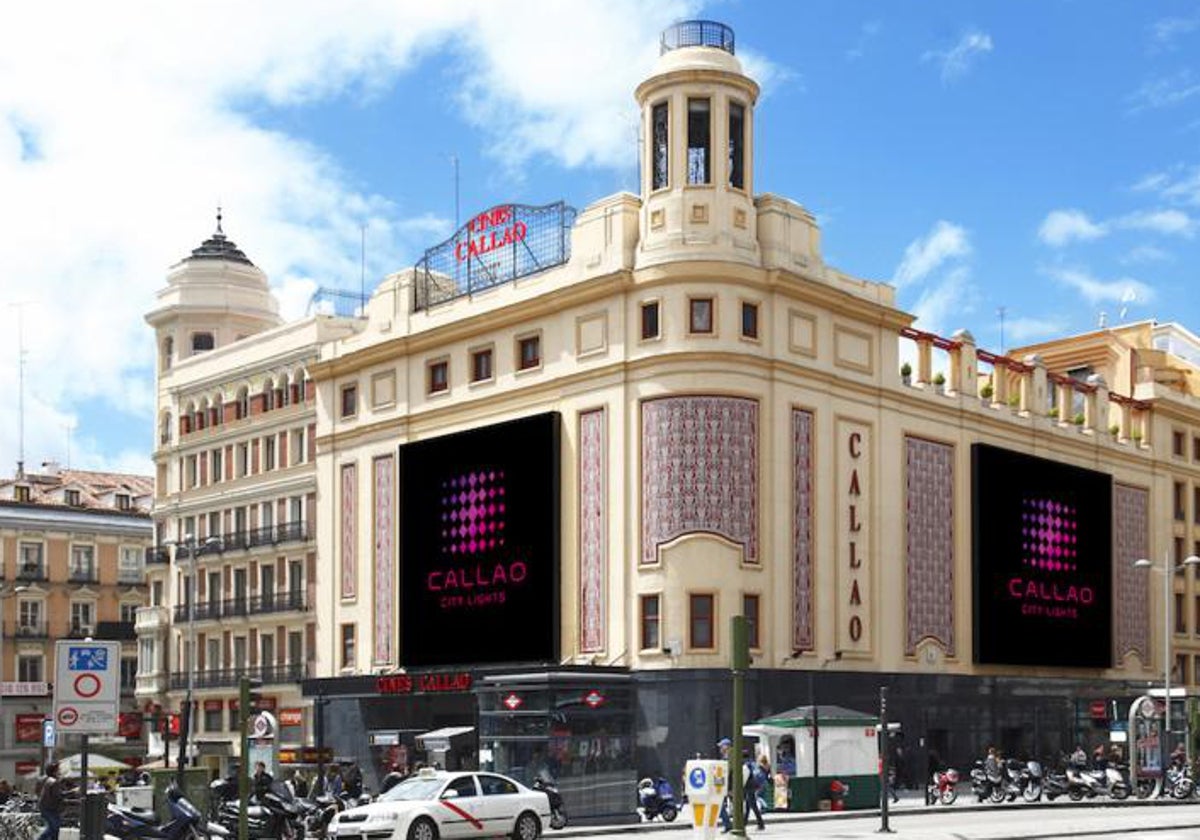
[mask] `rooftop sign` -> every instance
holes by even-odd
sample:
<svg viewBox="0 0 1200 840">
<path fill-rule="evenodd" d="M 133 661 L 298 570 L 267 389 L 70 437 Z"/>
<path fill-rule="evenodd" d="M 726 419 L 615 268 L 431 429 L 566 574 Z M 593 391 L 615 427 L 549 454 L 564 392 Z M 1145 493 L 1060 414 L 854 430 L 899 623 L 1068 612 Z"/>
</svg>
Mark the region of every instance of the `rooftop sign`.
<svg viewBox="0 0 1200 840">
<path fill-rule="evenodd" d="M 442 302 L 488 289 L 566 262 L 570 255 L 570 231 L 577 211 L 561 202 L 539 207 L 514 204 L 497 205 L 476 215 L 447 240 L 427 250 L 416 268 L 416 309 L 421 310 Z"/>
</svg>

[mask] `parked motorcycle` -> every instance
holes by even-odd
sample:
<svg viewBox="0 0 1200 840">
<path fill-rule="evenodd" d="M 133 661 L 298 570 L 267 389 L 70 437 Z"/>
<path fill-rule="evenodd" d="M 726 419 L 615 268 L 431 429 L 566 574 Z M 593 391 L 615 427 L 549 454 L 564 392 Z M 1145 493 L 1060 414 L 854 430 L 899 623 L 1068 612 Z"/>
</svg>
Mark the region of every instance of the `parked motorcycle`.
<svg viewBox="0 0 1200 840">
<path fill-rule="evenodd" d="M 161 825 L 154 811 L 119 807 L 110 803 L 107 808 L 105 833 L 128 840 L 200 840 L 204 838 L 219 840 L 230 836 L 230 832 L 222 825 L 207 821 L 200 812 L 174 784 L 167 789 L 166 797 L 171 819 Z"/>
<path fill-rule="evenodd" d="M 933 804 L 939 802 L 944 805 L 950 805 L 954 803 L 957 797 L 957 784 L 959 780 L 959 773 L 953 767 L 933 772 L 927 790 L 927 804 Z"/>
<path fill-rule="evenodd" d="M 1167 790 L 1171 797 L 1181 800 L 1191 797 L 1195 792 L 1196 788 L 1195 781 L 1192 776 L 1190 767 L 1182 763 L 1173 763 L 1168 766 L 1166 780 Z"/>
<path fill-rule="evenodd" d="M 1068 796 L 1072 801 L 1080 801 L 1085 798 L 1093 798 L 1097 796 L 1108 796 L 1117 800 L 1123 800 L 1131 794 L 1132 790 L 1129 780 L 1121 767 L 1110 763 L 1096 769 L 1088 769 L 1073 761 L 1068 767 L 1067 776 L 1069 785 Z"/>
<path fill-rule="evenodd" d="M 1058 797 L 1068 795 L 1070 787 L 1067 774 L 1064 770 L 1052 770 L 1045 773 L 1043 781 L 1043 792 L 1046 798 L 1050 801 L 1055 801 Z"/>
<path fill-rule="evenodd" d="M 564 828 L 567 824 L 568 820 L 563 798 L 556 783 L 549 779 L 539 775 L 533 781 L 531 787 L 546 794 L 551 810 L 550 828 L 557 830 Z"/>
<path fill-rule="evenodd" d="M 252 793 L 246 811 L 249 840 L 298 840 L 303 837 L 305 828 L 302 808 L 285 784 L 275 781 L 265 788 Z M 236 798 L 222 802 L 219 806 L 219 822 L 232 831 L 237 831 L 240 804 Z"/>
<path fill-rule="evenodd" d="M 666 779 L 661 777 L 654 779 L 648 777 L 640 780 L 637 792 L 639 806 L 646 820 L 650 821 L 660 816 L 664 822 L 673 822 L 677 815 L 678 808 L 672 787 Z"/>
<path fill-rule="evenodd" d="M 1014 759 L 1009 759 L 1004 765 L 1006 798 L 1011 802 L 1019 796 L 1028 802 L 1035 802 L 1040 800 L 1043 788 L 1043 772 L 1040 763 L 1036 761 L 1021 761 Z"/>
<path fill-rule="evenodd" d="M 981 803 L 988 800 L 997 803 L 1002 802 L 1005 796 L 1001 777 L 998 771 L 989 773 L 984 760 L 980 759 L 975 761 L 970 774 L 971 778 L 972 792 Z"/>
</svg>

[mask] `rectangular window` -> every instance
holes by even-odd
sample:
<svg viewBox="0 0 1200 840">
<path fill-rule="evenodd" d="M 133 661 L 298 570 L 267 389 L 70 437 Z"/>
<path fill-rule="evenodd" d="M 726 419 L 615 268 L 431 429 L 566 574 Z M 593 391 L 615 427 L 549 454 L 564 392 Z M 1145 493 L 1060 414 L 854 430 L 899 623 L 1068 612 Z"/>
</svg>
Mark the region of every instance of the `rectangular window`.
<svg viewBox="0 0 1200 840">
<path fill-rule="evenodd" d="M 640 650 L 655 650 L 660 648 L 660 595 L 644 595 L 640 597 Z"/>
<path fill-rule="evenodd" d="M 1185 493 L 1186 489 L 1186 485 L 1182 482 L 1174 482 L 1173 488 L 1174 518 L 1177 520 L 1182 521 L 1186 519 L 1186 497 Z"/>
<path fill-rule="evenodd" d="M 42 622 L 42 602 L 37 600 L 21 600 L 19 604 L 18 623 L 18 635 L 37 636 L 44 634 Z"/>
<path fill-rule="evenodd" d="M 44 680 L 43 671 L 43 659 L 41 655 L 19 655 L 17 662 L 17 679 L 21 682 L 41 682 Z"/>
<path fill-rule="evenodd" d="M 70 632 L 74 635 L 90 635 L 94 629 L 94 603 L 90 601 L 73 601 L 70 605 Z"/>
<path fill-rule="evenodd" d="M 71 582 L 82 583 L 95 581 L 95 547 L 90 545 L 72 545 L 69 564 L 69 578 Z"/>
<path fill-rule="evenodd" d="M 1185 607 L 1185 597 L 1183 593 L 1174 593 L 1174 621 L 1175 633 L 1180 634 L 1186 633 L 1187 629 L 1187 625 Z"/>
<path fill-rule="evenodd" d="M 660 189 L 668 187 L 670 182 L 669 167 L 669 105 L 664 102 L 654 106 L 652 110 L 652 189 Z"/>
<path fill-rule="evenodd" d="M 747 302 L 743 302 L 741 309 L 741 333 L 743 337 L 756 340 L 759 336 L 758 320 L 759 312 L 759 308 L 757 304 Z"/>
<path fill-rule="evenodd" d="M 748 642 L 750 649 L 760 649 L 760 598 L 758 594 L 743 594 L 743 615 L 746 619 Z"/>
<path fill-rule="evenodd" d="M 350 623 L 341 625 L 341 669 L 352 669 L 355 665 L 355 625 Z"/>
<path fill-rule="evenodd" d="M 128 624 L 133 624 L 136 619 L 136 613 L 139 605 L 136 603 L 122 603 L 119 608 L 120 610 L 120 622 Z"/>
<path fill-rule="evenodd" d="M 1185 540 L 1180 537 L 1175 537 L 1173 541 L 1174 555 L 1174 563 L 1176 567 L 1179 567 L 1183 562 L 1185 558 Z"/>
<path fill-rule="evenodd" d="M 210 483 L 220 483 L 223 479 L 223 450 L 218 448 L 211 451 L 211 460 Z"/>
<path fill-rule="evenodd" d="M 122 693 L 132 692 L 136 688 L 137 663 L 138 661 L 136 657 L 122 657 L 120 663 L 120 689 Z"/>
<path fill-rule="evenodd" d="M 448 362 L 444 361 L 430 363 L 428 370 L 428 392 L 431 394 L 444 392 L 448 390 Z"/>
<path fill-rule="evenodd" d="M 713 333 L 713 300 L 709 298 L 696 298 L 689 301 L 689 329 L 691 333 L 708 334 Z"/>
<path fill-rule="evenodd" d="M 1192 458 L 1196 461 L 1200 461 L 1200 437 L 1192 437 Z"/>
<path fill-rule="evenodd" d="M 656 301 L 641 304 L 641 336 L 642 340 L 646 340 L 658 338 L 660 334 L 659 315 L 659 303 Z"/>
<path fill-rule="evenodd" d="M 123 511 L 131 511 L 132 503 L 130 495 L 126 494 L 116 494 L 115 499 L 117 509 Z"/>
<path fill-rule="evenodd" d="M 689 646 L 693 649 L 708 650 L 715 649 L 715 609 L 714 596 L 710 594 L 690 594 L 689 599 Z"/>
<path fill-rule="evenodd" d="M 1194 597 L 1194 632 L 1200 635 L 1200 594 Z"/>
<path fill-rule="evenodd" d="M 203 715 L 204 719 L 204 728 L 206 732 L 217 732 L 221 730 L 224 713 L 223 705 L 220 700 L 214 701 L 205 700 L 204 703 Z"/>
<path fill-rule="evenodd" d="M 710 101 L 706 99 L 688 99 L 687 141 L 687 183 L 693 185 L 707 184 L 711 183 L 710 126 Z"/>
<path fill-rule="evenodd" d="M 236 455 L 235 472 L 236 477 L 244 477 L 248 474 L 249 466 L 249 446 L 245 442 L 237 445 L 235 451 Z"/>
<path fill-rule="evenodd" d="M 1185 457 L 1185 434 L 1181 431 L 1173 431 L 1172 436 L 1172 454 L 1177 457 Z"/>
<path fill-rule="evenodd" d="M 491 380 L 493 377 L 493 351 L 490 349 L 475 350 L 471 355 L 471 376 L 472 382 L 479 382 Z"/>
<path fill-rule="evenodd" d="M 79 506 L 81 503 L 81 494 L 79 490 L 72 490 L 74 489 L 65 491 L 65 501 L 67 505 L 74 506 Z"/>
<path fill-rule="evenodd" d="M 540 344 L 540 336 L 529 336 L 519 340 L 518 345 L 518 365 L 520 370 L 525 370 L 535 368 L 541 365 Z"/>
<path fill-rule="evenodd" d="M 728 130 L 729 138 L 729 186 L 739 189 L 744 189 L 744 155 L 745 139 L 744 135 L 745 121 L 745 109 L 741 103 L 729 102 Z"/>
<path fill-rule="evenodd" d="M 276 439 L 274 435 L 269 435 L 263 438 L 263 468 L 265 472 L 276 469 Z"/>
<path fill-rule="evenodd" d="M 344 386 L 341 390 L 341 417 L 346 418 L 355 416 L 357 411 L 357 386 L 354 384 Z"/>
<path fill-rule="evenodd" d="M 1193 486 L 1193 522 L 1200 525 L 1200 486 Z"/>
<path fill-rule="evenodd" d="M 17 574 L 17 578 L 36 579 L 44 578 L 43 553 L 43 547 L 42 543 L 21 542 L 19 547 L 20 559 L 20 564 Z"/>
<path fill-rule="evenodd" d="M 1180 684 L 1185 684 L 1189 683 L 1188 665 L 1190 657 L 1186 655 L 1175 655 L 1175 670 L 1174 679 Z"/>
</svg>

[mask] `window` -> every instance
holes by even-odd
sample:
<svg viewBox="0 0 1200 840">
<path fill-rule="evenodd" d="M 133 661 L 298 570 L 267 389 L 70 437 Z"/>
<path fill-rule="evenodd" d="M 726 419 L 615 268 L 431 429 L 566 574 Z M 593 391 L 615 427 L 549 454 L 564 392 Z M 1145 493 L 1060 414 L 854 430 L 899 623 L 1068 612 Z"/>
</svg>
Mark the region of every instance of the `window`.
<svg viewBox="0 0 1200 840">
<path fill-rule="evenodd" d="M 305 428 L 295 429 L 291 434 L 291 443 L 290 441 L 291 453 L 290 457 L 292 465 L 297 465 L 305 462 L 307 451 L 305 447 Z"/>
<path fill-rule="evenodd" d="M 695 298 L 689 300 L 689 329 L 691 333 L 709 334 L 713 333 L 713 298 Z"/>
<path fill-rule="evenodd" d="M 1194 597 L 1194 633 L 1200 634 L 1200 594 Z"/>
<path fill-rule="evenodd" d="M 343 624 L 341 627 L 341 669 L 350 669 L 354 668 L 356 659 L 355 650 L 355 624 Z"/>
<path fill-rule="evenodd" d="M 744 135 L 745 117 L 745 108 L 741 103 L 729 102 L 728 127 L 729 157 L 728 161 L 730 186 L 739 189 L 744 189 L 744 153 L 745 139 Z"/>
<path fill-rule="evenodd" d="M 248 474 L 249 466 L 249 447 L 247 443 L 240 443 L 235 448 L 235 477 L 243 477 Z"/>
<path fill-rule="evenodd" d="M 69 578 L 71 582 L 93 582 L 97 579 L 94 559 L 95 549 L 92 545 L 72 545 L 69 564 Z"/>
<path fill-rule="evenodd" d="M 477 777 L 484 796 L 513 794 L 517 794 L 518 790 L 512 782 L 502 777 L 488 774 L 479 774 Z"/>
<path fill-rule="evenodd" d="M 44 577 L 43 554 L 43 547 L 42 543 L 21 542 L 19 550 L 20 558 L 20 566 L 17 573 L 18 578 L 39 579 Z"/>
<path fill-rule="evenodd" d="M 715 649 L 715 638 L 714 634 L 715 620 L 715 609 L 714 596 L 710 594 L 690 594 L 689 599 L 689 648 L 707 650 Z"/>
<path fill-rule="evenodd" d="M 654 650 L 660 648 L 660 595 L 641 595 L 640 602 L 640 648 L 644 650 Z"/>
<path fill-rule="evenodd" d="M 77 635 L 81 634 L 90 635 L 94 630 L 94 603 L 90 601 L 72 601 L 70 605 L 70 632 Z"/>
<path fill-rule="evenodd" d="M 1174 563 L 1176 567 L 1181 566 L 1184 560 L 1185 540 L 1180 537 L 1175 537 L 1173 540 L 1174 556 Z"/>
<path fill-rule="evenodd" d="M 751 649 L 760 649 L 760 598 L 758 594 L 743 594 L 743 615 L 746 619 L 748 643 Z"/>
<path fill-rule="evenodd" d="M 223 478 L 223 450 L 218 448 L 211 451 L 211 464 L 210 483 L 220 483 Z"/>
<path fill-rule="evenodd" d="M 205 700 L 203 708 L 204 726 L 205 731 L 210 732 L 217 732 L 221 730 L 222 726 L 224 711 L 222 700 Z"/>
<path fill-rule="evenodd" d="M 65 491 L 65 503 L 70 506 L 80 506 L 81 502 L 81 494 L 79 490 L 73 489 L 69 489 Z"/>
<path fill-rule="evenodd" d="M 1175 674 L 1174 676 L 1178 683 L 1185 684 L 1189 682 L 1188 675 L 1188 667 L 1189 657 L 1185 655 L 1175 655 Z"/>
<path fill-rule="evenodd" d="M 162 606 L 164 597 L 164 586 L 162 581 L 154 581 L 151 590 L 151 604 L 154 606 Z"/>
<path fill-rule="evenodd" d="M 170 371 L 172 364 L 174 349 L 173 337 L 167 337 L 164 342 L 163 347 L 162 368 Z"/>
<path fill-rule="evenodd" d="M 1192 456 L 1193 460 L 1200 461 L 1200 437 L 1192 437 Z"/>
<path fill-rule="evenodd" d="M 1181 431 L 1173 431 L 1172 436 L 1172 454 L 1176 457 L 1185 457 L 1185 434 Z"/>
<path fill-rule="evenodd" d="M 264 471 L 274 470 L 276 466 L 276 440 L 274 435 L 269 435 L 263 438 L 263 467 Z"/>
<path fill-rule="evenodd" d="M 140 584 L 144 582 L 143 562 L 144 558 L 143 552 L 135 546 L 121 546 L 118 560 L 118 583 Z"/>
<path fill-rule="evenodd" d="M 136 678 L 138 665 L 138 661 L 136 657 L 122 657 L 120 663 L 120 688 L 122 692 L 132 692 L 136 686 Z"/>
<path fill-rule="evenodd" d="M 706 99 L 688 99 L 687 140 L 687 183 L 693 185 L 707 184 L 711 183 L 710 128 L 710 101 Z"/>
<path fill-rule="evenodd" d="M 448 361 L 439 361 L 430 363 L 428 370 L 428 392 L 431 394 L 444 392 L 448 390 Z"/>
<path fill-rule="evenodd" d="M 641 305 L 641 336 L 642 340 L 654 339 L 660 337 L 659 312 L 659 303 L 656 301 L 645 303 Z"/>
<path fill-rule="evenodd" d="M 743 302 L 741 306 L 741 333 L 744 338 L 755 339 L 759 338 L 759 329 L 758 325 L 759 307 L 756 303 Z"/>
<path fill-rule="evenodd" d="M 25 485 L 17 485 L 14 489 L 14 501 L 27 503 L 30 501 L 31 497 L 30 487 Z"/>
<path fill-rule="evenodd" d="M 466 775 L 453 779 L 447 786 L 447 790 L 455 790 L 459 797 L 476 797 L 478 793 L 473 776 Z"/>
<path fill-rule="evenodd" d="M 1185 484 L 1182 482 L 1175 482 L 1173 486 L 1174 518 L 1182 522 L 1186 517 L 1186 511 Z"/>
<path fill-rule="evenodd" d="M 493 352 L 490 348 L 474 351 L 471 355 L 471 382 L 477 382 L 491 380 L 493 377 Z"/>
<path fill-rule="evenodd" d="M 1187 629 L 1187 625 L 1185 609 L 1185 596 L 1181 593 L 1174 593 L 1174 619 L 1175 633 L 1179 634 L 1186 633 Z"/>
<path fill-rule="evenodd" d="M 535 368 L 541 365 L 540 344 L 540 336 L 529 336 L 518 340 L 518 370 L 525 370 Z"/>
<path fill-rule="evenodd" d="M 42 602 L 38 600 L 31 600 L 23 599 L 19 602 L 18 613 L 18 635 L 42 635 L 43 631 L 42 622 Z"/>
<path fill-rule="evenodd" d="M 215 345 L 213 334 L 208 332 L 198 332 L 193 334 L 192 339 L 192 352 L 201 352 L 213 350 Z"/>
<path fill-rule="evenodd" d="M 246 418 L 249 414 L 249 393 L 247 388 L 243 388 L 238 391 L 236 413 L 238 419 Z"/>
<path fill-rule="evenodd" d="M 43 657 L 40 655 L 19 655 L 17 659 L 17 678 L 19 682 L 44 682 Z"/>
<path fill-rule="evenodd" d="M 353 384 L 342 386 L 341 393 L 341 417 L 346 418 L 355 416 L 357 412 L 357 386 Z"/>
<path fill-rule="evenodd" d="M 119 494 L 121 493 L 115 495 L 115 501 L 117 509 L 123 511 L 129 511 L 131 508 L 131 498 L 129 494 Z"/>
<path fill-rule="evenodd" d="M 670 158 L 669 149 L 669 106 L 666 102 L 655 105 L 652 109 L 652 139 L 651 143 L 652 155 L 652 189 L 656 190 L 668 187 L 670 182 L 669 165 Z"/>
<path fill-rule="evenodd" d="M 138 643 L 138 672 L 142 674 L 149 674 L 154 673 L 157 667 L 156 658 L 156 649 L 155 640 L 151 638 L 139 638 Z"/>
<path fill-rule="evenodd" d="M 133 624 L 136 620 L 136 613 L 139 606 L 136 602 L 126 602 L 119 605 L 120 622 L 128 624 Z"/>
</svg>

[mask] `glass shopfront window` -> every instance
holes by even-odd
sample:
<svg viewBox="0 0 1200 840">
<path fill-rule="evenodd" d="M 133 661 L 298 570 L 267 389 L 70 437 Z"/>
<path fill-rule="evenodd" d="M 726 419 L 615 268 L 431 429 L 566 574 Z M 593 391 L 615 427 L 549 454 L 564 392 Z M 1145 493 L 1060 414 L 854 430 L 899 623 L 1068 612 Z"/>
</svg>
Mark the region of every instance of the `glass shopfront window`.
<svg viewBox="0 0 1200 840">
<path fill-rule="evenodd" d="M 629 792 L 636 785 L 634 723 L 634 688 L 626 682 L 588 681 L 586 674 L 564 683 L 547 681 L 488 685 L 479 687 L 479 769 L 508 774 L 528 784 L 543 773 L 556 780 L 574 815 L 585 816 L 628 814 Z"/>
</svg>

